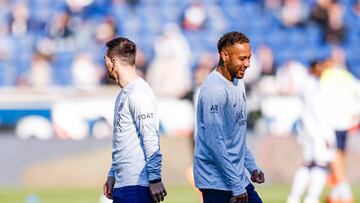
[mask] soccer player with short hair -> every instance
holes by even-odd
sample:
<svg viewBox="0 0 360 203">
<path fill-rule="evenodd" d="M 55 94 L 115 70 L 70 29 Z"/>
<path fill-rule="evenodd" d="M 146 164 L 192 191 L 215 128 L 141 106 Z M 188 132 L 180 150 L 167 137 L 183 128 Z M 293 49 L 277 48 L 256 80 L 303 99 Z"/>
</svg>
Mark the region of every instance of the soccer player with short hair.
<svg viewBox="0 0 360 203">
<path fill-rule="evenodd" d="M 116 99 L 114 113 L 112 147 L 112 164 L 106 181 L 103 188 L 104 195 L 110 199 L 115 203 L 149 203 L 162 201 L 167 194 L 161 179 L 161 168 L 162 156 L 160 152 L 159 135 L 159 122 L 155 95 L 150 87 L 142 78 L 137 75 L 135 67 L 136 47 L 135 43 L 126 38 L 119 37 L 107 42 L 107 50 L 105 56 L 105 62 L 109 77 L 115 80 L 118 85 L 122 88 Z"/>
<path fill-rule="evenodd" d="M 246 174 L 246 169 L 251 175 L 251 181 L 258 183 L 264 183 L 264 174 L 257 166 L 253 157 L 246 145 L 247 118 L 246 107 L 246 97 L 243 79 L 246 70 L 250 65 L 251 50 L 249 40 L 244 34 L 237 32 L 229 32 L 222 36 L 218 42 L 218 51 L 220 56 L 218 65 L 215 70 L 210 73 L 204 82 L 202 86 L 199 94 L 196 119 L 197 125 L 197 134 L 195 143 L 194 162 L 194 174 L 195 184 L 202 192 L 204 203 L 209 203 L 213 202 L 220 203 L 236 203 L 240 202 L 261 203 L 261 199 L 250 182 Z"/>
</svg>

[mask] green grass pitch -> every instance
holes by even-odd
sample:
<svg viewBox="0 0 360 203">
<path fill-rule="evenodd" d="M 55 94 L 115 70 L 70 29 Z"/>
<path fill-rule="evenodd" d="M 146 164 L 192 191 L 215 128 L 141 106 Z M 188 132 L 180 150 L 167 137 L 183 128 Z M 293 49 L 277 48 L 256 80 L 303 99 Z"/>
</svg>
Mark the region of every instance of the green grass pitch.
<svg viewBox="0 0 360 203">
<path fill-rule="evenodd" d="M 36 196 L 40 200 L 33 203 L 99 203 L 101 188 L 97 188 L 51 188 L 47 189 L 43 188 L 0 188 L 0 203 L 27 203 L 27 198 Z M 196 192 L 189 186 L 167 186 L 168 194 L 164 203 L 198 203 L 200 202 L 199 198 L 200 194 Z M 256 186 L 259 193 L 265 203 L 284 203 L 289 190 L 289 186 L 283 185 L 266 185 L 262 186 Z M 355 202 L 360 202 L 360 185 L 352 186 L 353 193 L 355 198 Z M 326 189 L 323 195 L 329 193 L 328 189 Z"/>
</svg>

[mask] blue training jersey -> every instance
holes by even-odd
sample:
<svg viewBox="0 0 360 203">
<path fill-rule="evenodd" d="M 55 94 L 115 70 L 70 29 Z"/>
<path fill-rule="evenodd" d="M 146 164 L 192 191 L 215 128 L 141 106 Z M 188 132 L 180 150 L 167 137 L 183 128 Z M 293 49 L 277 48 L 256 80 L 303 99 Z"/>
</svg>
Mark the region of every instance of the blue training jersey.
<svg viewBox="0 0 360 203">
<path fill-rule="evenodd" d="M 155 96 L 149 85 L 141 78 L 137 78 L 121 90 L 117 97 L 115 104 L 113 127 L 112 150 L 112 165 L 108 175 L 115 178 L 115 188 L 135 185 L 148 186 L 150 181 L 161 179 L 161 168 L 162 156 L 160 152 L 159 141 L 159 121 L 157 111 L 157 105 Z"/>
<path fill-rule="evenodd" d="M 196 119 L 197 125 L 197 134 L 195 143 L 194 162 L 194 175 L 196 187 L 203 189 L 212 189 L 232 191 L 235 196 L 246 192 L 245 187 L 250 183 L 245 170 L 246 169 L 250 172 L 258 168 L 252 155 L 246 145 L 247 118 L 246 107 L 246 98 L 243 80 L 234 79 L 234 81 L 230 82 L 218 72 L 215 70 L 208 75 L 201 88 L 198 100 L 197 113 Z"/>
</svg>

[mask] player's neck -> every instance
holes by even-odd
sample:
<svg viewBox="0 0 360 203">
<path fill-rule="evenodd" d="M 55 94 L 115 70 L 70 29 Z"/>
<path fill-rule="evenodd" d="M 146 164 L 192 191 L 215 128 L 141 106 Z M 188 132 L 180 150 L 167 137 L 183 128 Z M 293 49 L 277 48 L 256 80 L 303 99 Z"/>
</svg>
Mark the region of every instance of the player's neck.
<svg viewBox="0 0 360 203">
<path fill-rule="evenodd" d="M 233 76 L 232 78 L 231 75 L 227 68 L 222 65 L 220 67 L 219 65 L 216 69 L 216 71 L 220 73 L 224 78 L 231 82 L 234 80 Z"/>
<path fill-rule="evenodd" d="M 135 67 L 129 67 L 122 69 L 119 73 L 119 78 L 118 82 L 117 82 L 120 87 L 123 88 L 125 87 L 134 80 L 138 78 L 139 77 L 136 72 Z"/>
</svg>

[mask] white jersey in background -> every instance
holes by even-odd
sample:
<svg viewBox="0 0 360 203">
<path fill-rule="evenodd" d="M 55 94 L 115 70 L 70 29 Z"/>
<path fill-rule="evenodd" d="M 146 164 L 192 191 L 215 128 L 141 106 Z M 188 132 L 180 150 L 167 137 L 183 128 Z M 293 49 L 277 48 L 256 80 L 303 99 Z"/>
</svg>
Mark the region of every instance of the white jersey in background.
<svg viewBox="0 0 360 203">
<path fill-rule="evenodd" d="M 314 77 L 309 75 L 302 92 L 301 93 L 301 97 L 303 105 L 303 112 L 302 117 L 303 129 L 300 134 L 299 140 L 302 145 L 303 149 L 303 158 L 306 163 L 314 162 L 319 165 L 323 166 L 327 166 L 332 159 L 334 158 L 336 147 L 335 131 L 331 125 L 325 105 L 327 101 L 318 79 Z"/>
<path fill-rule="evenodd" d="M 302 126 L 302 130 L 300 131 L 299 140 L 302 146 L 304 163 L 296 172 L 293 179 L 291 191 L 287 199 L 287 203 L 300 203 L 303 195 L 306 192 L 304 203 L 318 203 L 320 199 L 320 196 L 325 186 L 327 178 L 329 164 L 334 158 L 336 149 L 335 136 L 335 132 L 330 123 L 325 105 L 326 101 L 323 91 L 320 85 L 319 79 L 309 75 L 300 94 L 303 103 Z"/>
</svg>

